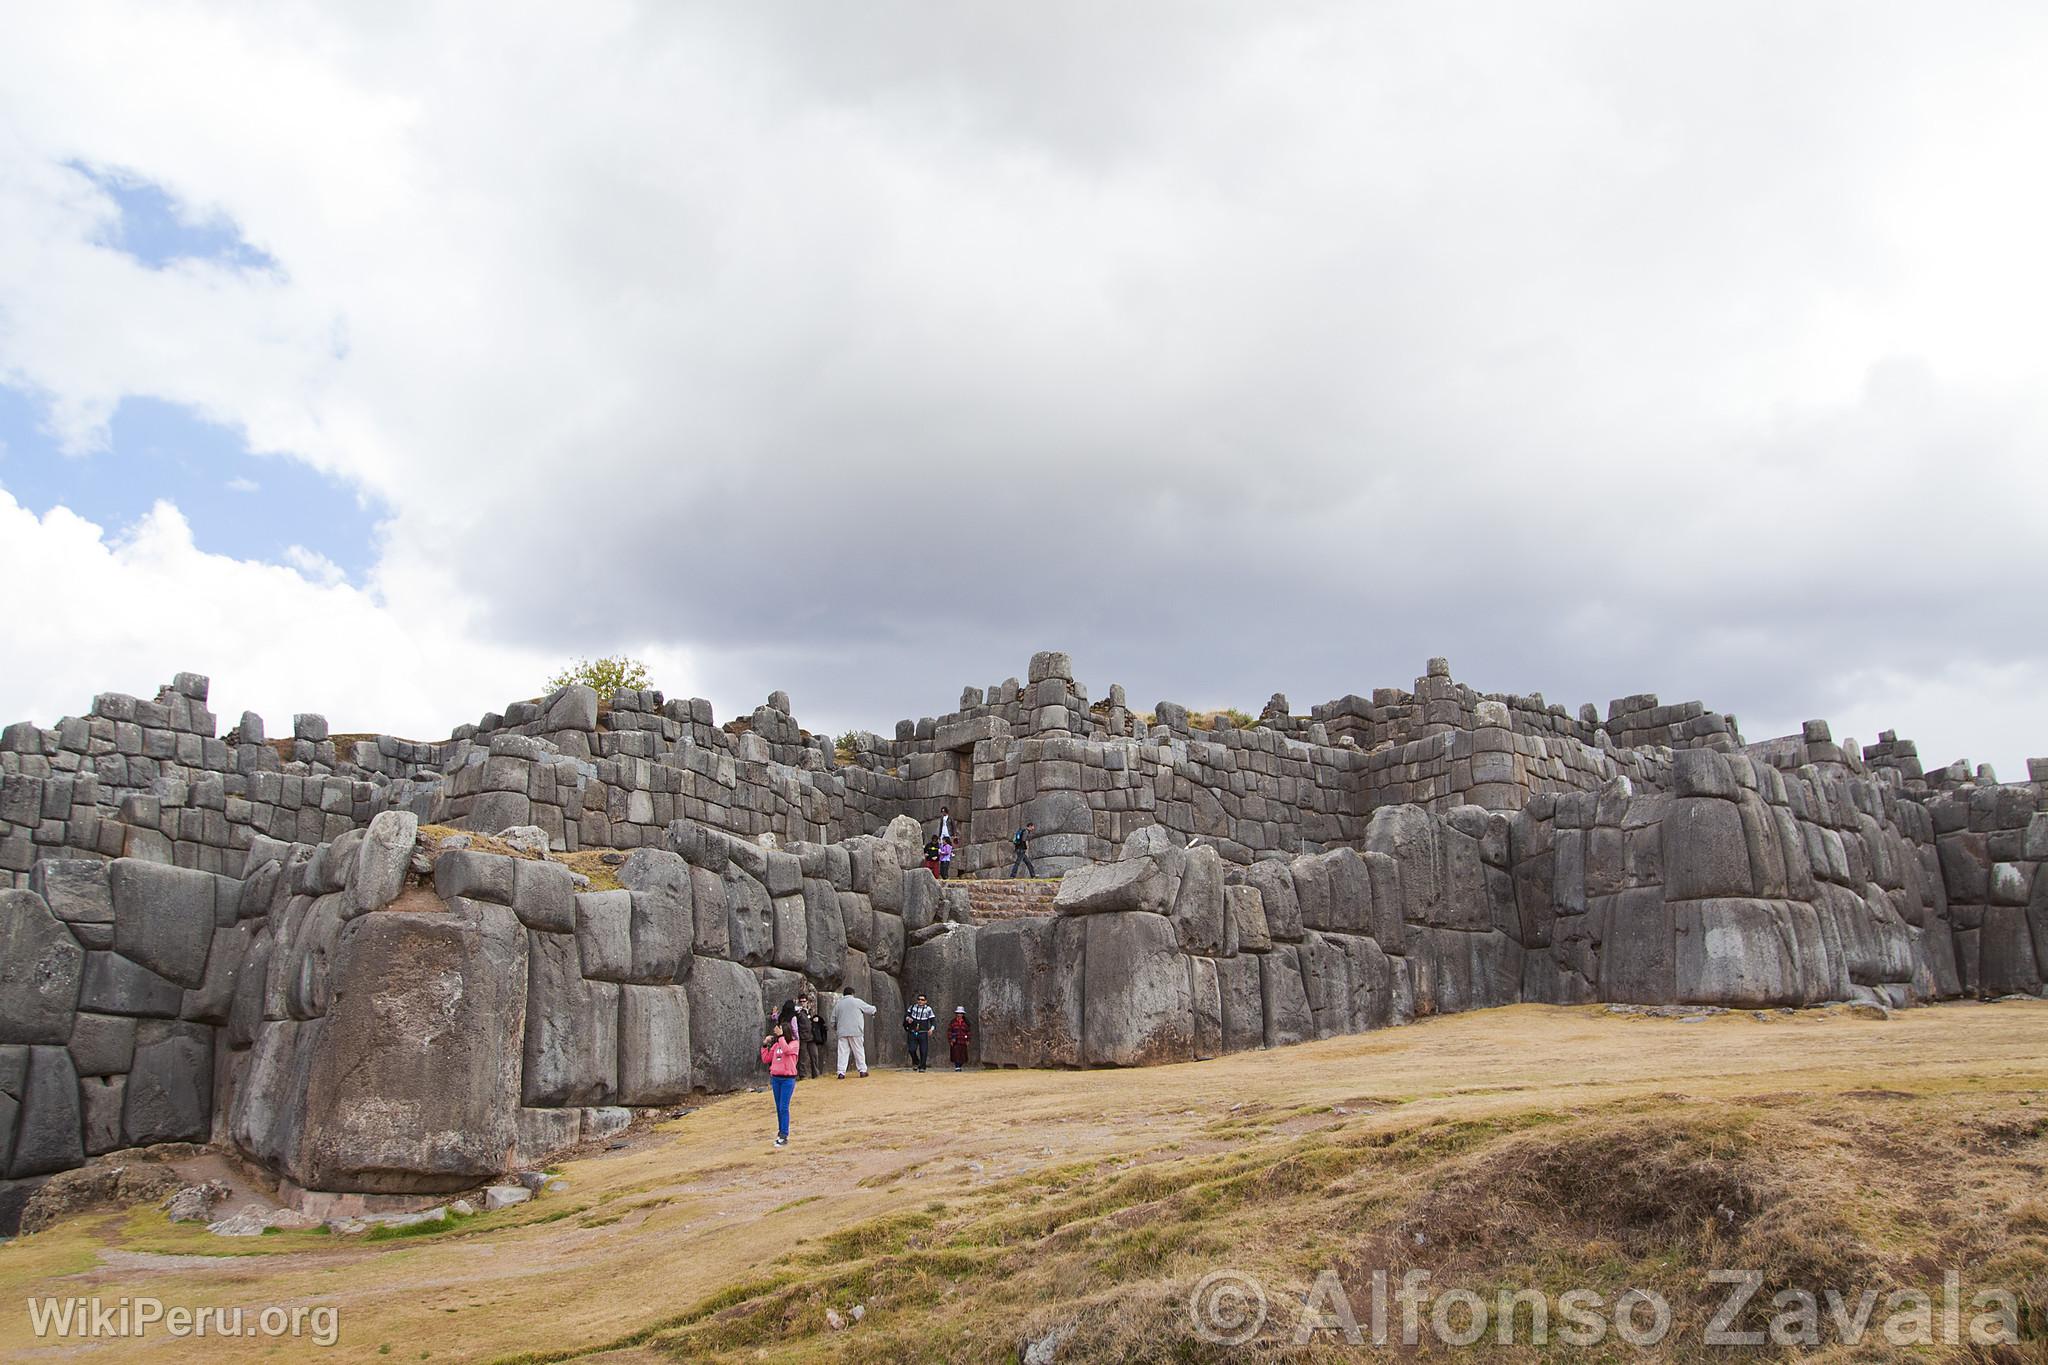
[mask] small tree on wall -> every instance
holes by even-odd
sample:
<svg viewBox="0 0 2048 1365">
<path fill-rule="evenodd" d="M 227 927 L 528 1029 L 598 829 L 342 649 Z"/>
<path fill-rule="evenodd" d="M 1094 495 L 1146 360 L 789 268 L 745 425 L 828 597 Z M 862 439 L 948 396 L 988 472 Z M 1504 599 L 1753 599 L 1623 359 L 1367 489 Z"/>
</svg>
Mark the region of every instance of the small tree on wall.
<svg viewBox="0 0 2048 1365">
<path fill-rule="evenodd" d="M 592 659 L 580 658 L 548 680 L 547 689 L 551 691 L 565 686 L 586 685 L 595 690 L 601 698 L 607 698 L 620 689 L 637 690 L 649 687 L 649 675 L 647 667 L 639 661 L 623 655 Z"/>
</svg>

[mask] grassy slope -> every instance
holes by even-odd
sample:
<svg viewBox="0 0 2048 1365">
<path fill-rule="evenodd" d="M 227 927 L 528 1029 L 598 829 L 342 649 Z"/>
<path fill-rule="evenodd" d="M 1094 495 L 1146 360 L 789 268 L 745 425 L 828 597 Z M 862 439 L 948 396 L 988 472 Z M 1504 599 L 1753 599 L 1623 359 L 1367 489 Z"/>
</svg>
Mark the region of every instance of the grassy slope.
<svg viewBox="0 0 2048 1365">
<path fill-rule="evenodd" d="M 1371 1269 L 1418 1267 L 1491 1298 L 1495 1286 L 1660 1287 L 1679 1311 L 1674 1343 L 1693 1337 L 1713 1302 L 1699 1292 L 1707 1266 L 1756 1265 L 1777 1285 L 1938 1284 L 1945 1265 L 2026 1291 L 2038 1316 L 2048 1275 L 2048 1004 L 2017 1003 L 1910 1011 L 1886 1023 L 1835 1013 L 1672 1021 L 1525 1006 L 1203 1064 L 1128 1072 L 938 1072 L 799 1085 L 795 1146 L 773 1154 L 767 1096 L 741 1095 L 706 1106 L 619 1151 L 568 1166 L 569 1191 L 438 1235 L 373 1244 L 297 1232 L 229 1245 L 145 1211 L 88 1218 L 0 1249 L 0 1303 L 36 1294 L 158 1294 L 170 1303 L 337 1303 L 344 1359 L 1014 1359 L 1019 1339 L 1058 1326 L 1072 1332 L 1061 1358 L 1209 1359 L 1225 1354 L 1188 1338 L 1185 1296 L 1194 1279 L 1221 1266 L 1256 1272 L 1274 1295 L 1275 1318 L 1254 1354 L 1278 1354 L 1303 1288 L 1328 1264 L 1363 1298 Z M 276 1349 L 157 1341 L 151 1360 L 216 1359 Z M 0 1312 L 0 1358 L 33 1345 L 20 1315 Z M 835 1332 L 824 1315 L 859 1303 L 865 1319 Z M 1286 1358 L 1358 1358 L 1335 1347 Z"/>
</svg>

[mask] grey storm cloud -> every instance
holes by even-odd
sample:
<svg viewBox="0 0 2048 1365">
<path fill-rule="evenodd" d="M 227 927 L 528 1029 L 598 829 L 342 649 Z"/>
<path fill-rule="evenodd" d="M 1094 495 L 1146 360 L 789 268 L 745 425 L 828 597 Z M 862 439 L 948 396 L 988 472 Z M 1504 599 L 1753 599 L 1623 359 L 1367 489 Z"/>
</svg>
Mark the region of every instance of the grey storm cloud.
<svg viewBox="0 0 2048 1365">
<path fill-rule="evenodd" d="M 1065 648 L 1095 690 L 1251 709 L 1283 689 L 1297 706 L 1413 679 L 1436 653 L 1476 686 L 1576 704 L 1648 689 L 1735 712 L 1753 740 L 1823 714 L 1867 741 L 1881 724 L 1921 738 L 1930 762 L 2048 750 L 2031 704 L 2048 679 L 2042 314 L 2048 197 L 2018 171 L 2048 128 L 2046 19 L 2033 6 L 1743 5 L 1688 11 L 1616 6 L 882 5 L 850 7 L 613 6 L 566 34 L 476 33 L 434 9 L 329 20 L 316 30 L 237 12 L 361 99 L 375 155 L 355 217 L 225 178 L 205 188 L 285 270 L 347 352 L 305 385 L 306 431 L 249 418 L 257 438 L 356 478 L 394 509 L 382 533 L 387 575 L 430 564 L 472 608 L 482 637 L 554 654 L 656 640 L 688 653 L 694 676 L 660 681 L 740 710 L 782 686 L 812 726 L 883 728 L 1022 670 L 1034 648 Z"/>
</svg>

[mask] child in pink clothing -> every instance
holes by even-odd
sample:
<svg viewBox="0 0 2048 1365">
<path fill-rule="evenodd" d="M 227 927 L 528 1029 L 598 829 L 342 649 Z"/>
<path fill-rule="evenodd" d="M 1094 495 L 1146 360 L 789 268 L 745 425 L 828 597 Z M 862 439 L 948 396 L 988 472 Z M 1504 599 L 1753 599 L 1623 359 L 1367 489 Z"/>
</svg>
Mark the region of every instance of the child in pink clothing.
<svg viewBox="0 0 2048 1365">
<path fill-rule="evenodd" d="M 761 1060 L 770 1067 L 771 1085 L 777 1112 L 778 1134 L 774 1144 L 778 1149 L 787 1145 L 789 1131 L 790 1108 L 797 1077 L 802 1044 L 797 1023 L 795 1001 L 785 1001 L 779 1011 L 774 1029 L 763 1039 Z"/>
</svg>

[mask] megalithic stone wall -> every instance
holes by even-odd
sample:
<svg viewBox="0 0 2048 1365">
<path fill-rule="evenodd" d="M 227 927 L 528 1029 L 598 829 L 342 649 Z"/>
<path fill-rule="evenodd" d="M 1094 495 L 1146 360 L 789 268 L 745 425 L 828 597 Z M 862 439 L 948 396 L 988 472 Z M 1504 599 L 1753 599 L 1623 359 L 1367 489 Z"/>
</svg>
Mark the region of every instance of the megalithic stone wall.
<svg viewBox="0 0 2048 1365">
<path fill-rule="evenodd" d="M 295 716 L 291 739 L 271 741 L 253 714 L 219 738 L 202 676 L 182 674 L 151 703 L 108 693 L 83 718 L 7 728 L 0 740 L 0 1222 L 48 1174 L 125 1145 L 176 1139 L 228 1142 L 309 1200 L 381 1201 L 464 1188 L 691 1094 L 753 1084 L 765 1015 L 806 987 L 871 1000 L 870 1059 L 900 1060 L 903 1002 L 925 992 L 942 1018 L 967 1008 L 980 1064 L 1080 1067 L 1197 1059 L 1517 1001 L 1784 1005 L 2041 992 L 2048 960 L 2048 763 L 2013 785 L 1962 762 L 1929 771 L 1895 734 L 1862 751 L 1812 721 L 1799 734 L 1743 746 L 1731 717 L 1642 695 L 1571 715 L 1534 697 L 1478 696 L 1435 660 L 1413 693 L 1389 689 L 1294 717 L 1278 695 L 1248 729 L 1161 702 L 1148 722 L 1116 690 L 1092 706 L 1064 655 L 1040 655 L 1025 682 L 965 691 L 959 712 L 854 740 L 851 763 L 795 723 L 784 695 L 721 728 L 705 702 L 565 687 L 431 742 L 331 734 L 320 716 Z M 962 824 L 968 871 L 1003 870 L 1012 828 L 1035 819 L 1040 872 L 1066 872 L 1051 913 L 974 925 L 966 892 L 921 868 L 921 842 L 942 805 Z M 534 849 L 616 848 L 616 889 L 594 887 Z M 428 821 L 494 834 L 517 822 L 523 856 L 420 828 Z"/>
</svg>

